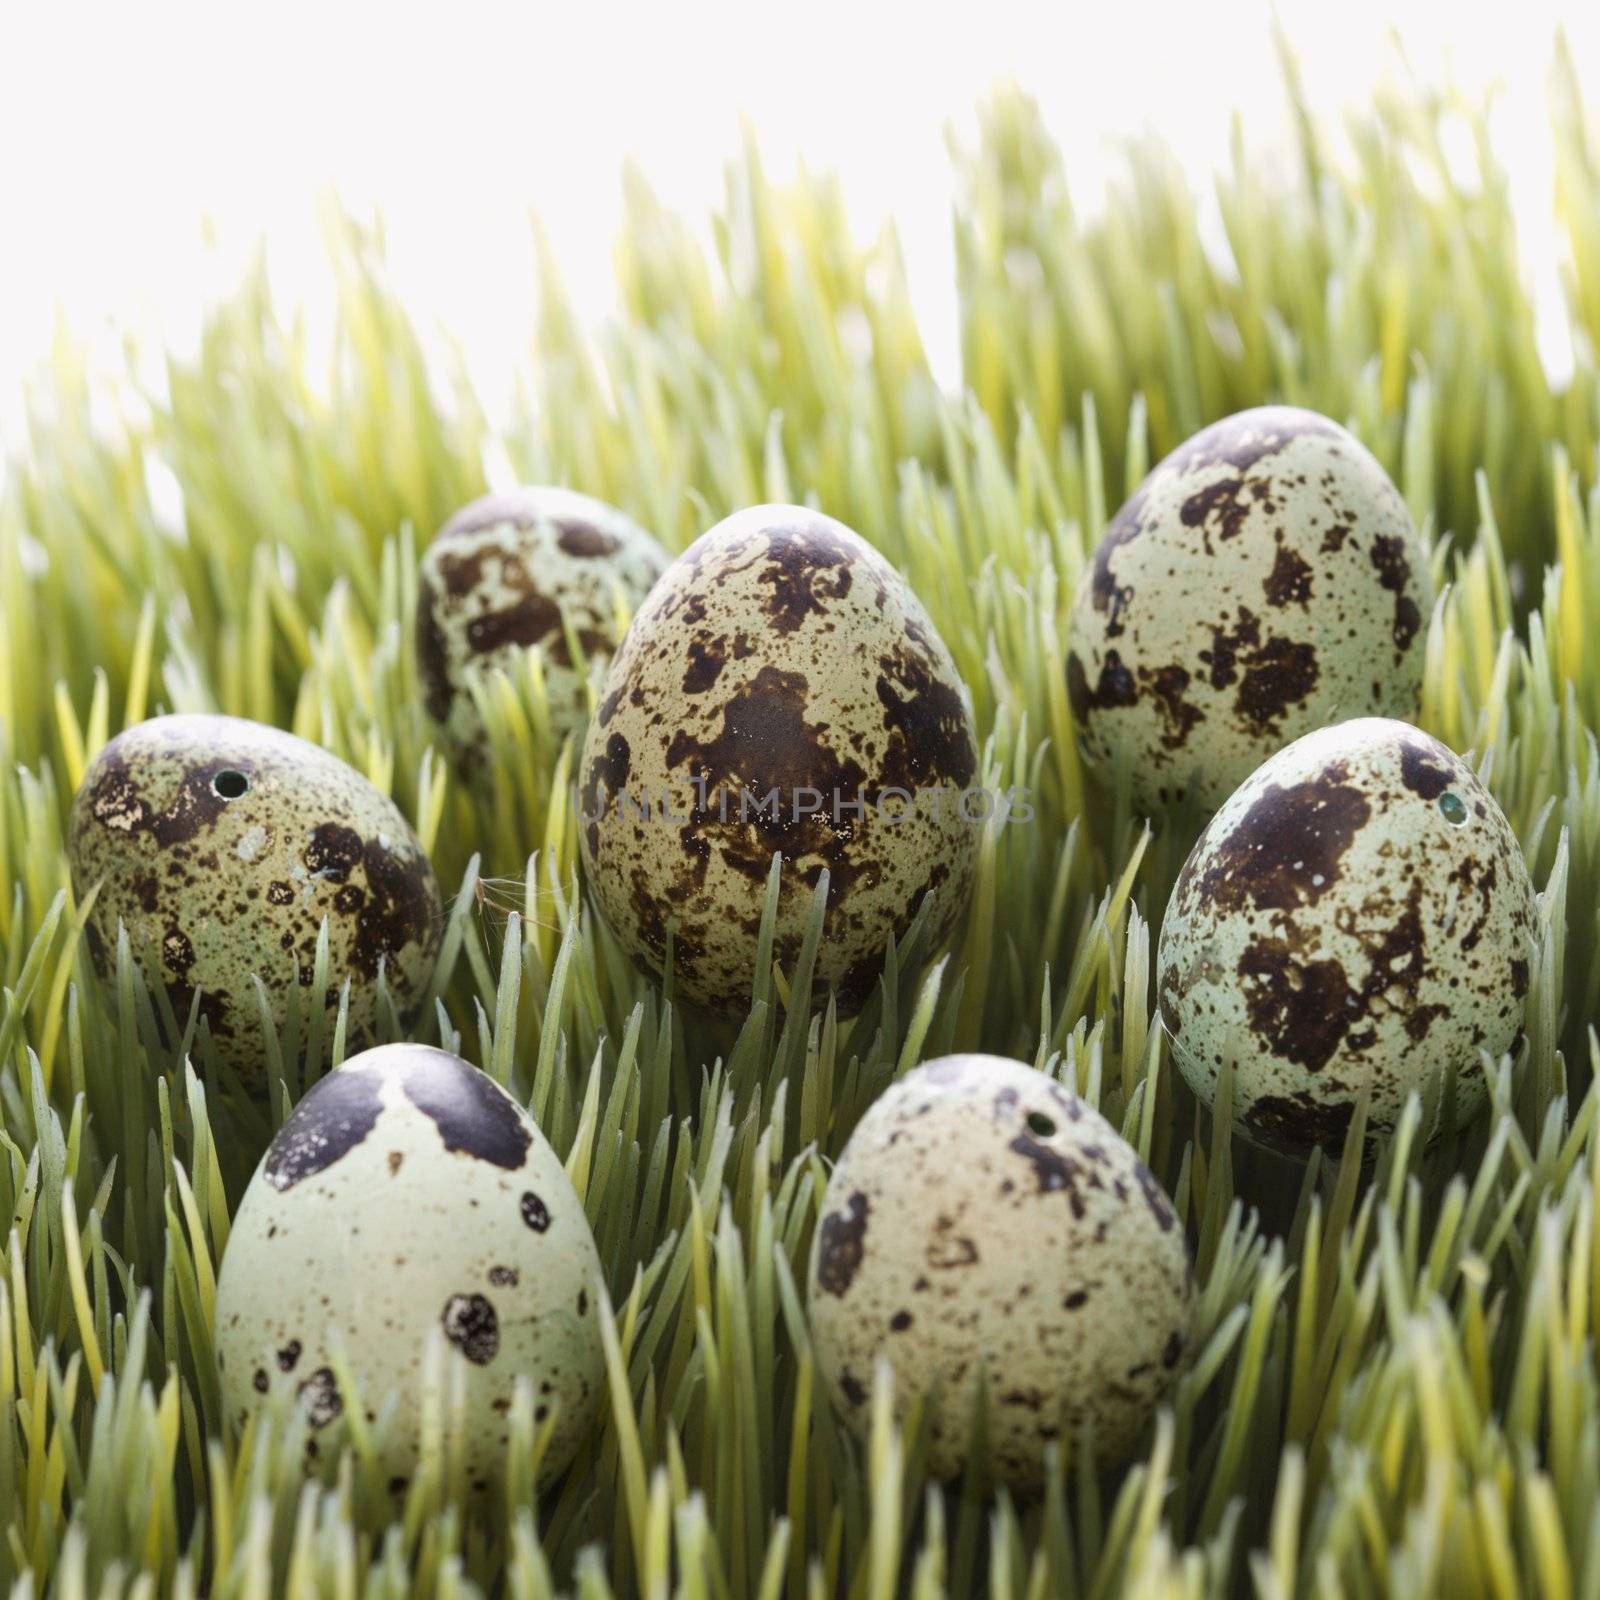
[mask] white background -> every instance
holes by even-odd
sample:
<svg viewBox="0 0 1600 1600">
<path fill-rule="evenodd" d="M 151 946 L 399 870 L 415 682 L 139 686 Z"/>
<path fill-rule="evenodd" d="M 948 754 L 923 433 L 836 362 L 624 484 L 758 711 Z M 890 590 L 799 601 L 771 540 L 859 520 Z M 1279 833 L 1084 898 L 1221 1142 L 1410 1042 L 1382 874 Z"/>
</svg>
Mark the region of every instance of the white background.
<svg viewBox="0 0 1600 1600">
<path fill-rule="evenodd" d="M 858 226 L 898 221 L 937 370 L 956 373 L 946 128 L 964 134 L 983 90 L 1010 77 L 1036 95 L 1067 154 L 1076 198 L 1093 203 L 1121 137 L 1154 126 L 1172 141 L 1199 187 L 1224 156 L 1234 107 L 1258 142 L 1282 139 L 1285 117 L 1266 0 L 1202 0 L 1181 5 L 1030 6 L 974 0 L 956 9 L 825 3 L 507 6 L 456 4 L 416 13 L 398 3 L 84 7 L 8 0 L 0 8 L 0 429 L 15 425 L 20 382 L 46 352 L 57 320 L 109 356 L 123 331 L 187 345 L 206 297 L 225 291 L 262 235 L 278 290 L 326 320 L 316 201 L 329 192 L 386 215 L 394 274 L 420 313 L 459 339 L 493 406 L 502 402 L 526 349 L 532 302 L 529 214 L 536 209 L 550 232 L 580 307 L 597 318 L 612 304 L 610 254 L 620 212 L 620 167 L 634 158 L 666 199 L 699 218 L 715 201 L 744 115 L 780 176 L 803 154 L 811 167 L 839 169 Z M 1513 173 L 1530 275 L 1548 313 L 1556 304 L 1559 250 L 1549 222 L 1551 173 L 1544 91 L 1557 25 L 1564 26 L 1600 97 L 1600 7 L 1522 0 L 1512 7 L 1279 2 L 1278 13 L 1300 54 L 1314 104 L 1332 116 L 1399 71 L 1390 33 L 1399 33 L 1411 71 L 1500 86 L 1498 144 Z M 1546 359 L 1564 363 L 1558 317 L 1545 317 Z"/>
</svg>

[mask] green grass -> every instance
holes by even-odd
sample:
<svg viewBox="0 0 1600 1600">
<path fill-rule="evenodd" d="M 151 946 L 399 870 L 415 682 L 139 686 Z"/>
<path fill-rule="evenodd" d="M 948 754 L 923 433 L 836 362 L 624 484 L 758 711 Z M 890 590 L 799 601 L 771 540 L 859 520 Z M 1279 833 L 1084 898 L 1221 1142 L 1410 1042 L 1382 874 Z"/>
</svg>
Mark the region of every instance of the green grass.
<svg viewBox="0 0 1600 1600">
<path fill-rule="evenodd" d="M 1033 106 L 1008 92 L 986 102 L 977 146 L 953 151 L 965 397 L 942 394 L 930 374 L 893 237 L 855 239 L 831 181 L 775 185 L 749 147 L 731 165 L 711 253 L 633 177 L 617 260 L 624 315 L 597 338 L 574 322 L 548 251 L 540 253 L 543 313 L 516 424 L 496 438 L 458 373 L 428 362 L 371 233 L 340 217 L 329 224 L 341 341 L 327 371 L 253 274 L 151 391 L 89 373 L 65 342 L 29 397 L 30 426 L 0 497 L 0 1208 L 13 1219 L 0 1264 L 0 1578 L 21 1595 L 762 1596 L 1227 1594 L 1600 1595 L 1600 744 L 1600 453 L 1600 135 L 1564 56 L 1551 88 L 1575 375 L 1554 388 L 1540 367 L 1506 191 L 1477 98 L 1413 83 L 1328 131 L 1301 110 L 1291 161 L 1240 138 L 1218 185 L 1228 258 L 1203 245 L 1198 203 L 1159 143 L 1137 143 L 1103 213 L 1082 217 Z M 1423 723 L 1477 761 L 1525 843 L 1546 928 L 1523 1051 L 1492 1067 L 1492 1114 L 1432 1146 L 1420 1103 L 1372 1169 L 1349 1153 L 1302 1169 L 1250 1151 L 1176 1079 L 1152 1013 L 1152 938 L 1197 818 L 1149 834 L 1080 770 L 1062 666 L 1070 596 L 1107 513 L 1157 456 L 1211 417 L 1270 398 L 1309 404 L 1350 422 L 1392 470 L 1429 541 L 1442 595 L 1430 631 Z M 124 948 L 112 983 L 93 978 L 62 854 L 62 820 L 86 759 L 113 731 L 158 709 L 219 709 L 295 728 L 362 768 L 415 819 L 453 903 L 427 1037 L 461 1049 L 530 1103 L 589 1209 L 606 1269 L 609 1390 L 577 1467 L 537 1503 L 530 1419 L 490 1519 L 462 1497 L 446 1388 L 426 1406 L 427 1459 L 397 1520 L 361 1435 L 303 1479 L 298 1418 L 281 1409 L 234 1436 L 220 1415 L 208 1324 L 230 1214 L 271 1130 L 304 1085 L 341 1056 L 342 1030 L 289 1023 L 270 1115 L 238 1106 L 216 1062 L 173 1048 Z M 989 781 L 1032 787 L 1038 823 L 987 832 L 970 916 L 948 953 L 909 939 L 860 1019 L 788 1011 L 795 973 L 761 980 L 742 1026 L 706 1024 L 663 1005 L 584 907 L 576 877 L 571 744 L 551 739 L 535 660 L 486 689 L 495 782 L 471 795 L 429 750 L 410 642 L 419 546 L 506 456 L 521 478 L 566 482 L 619 504 L 678 547 L 732 507 L 809 497 L 883 547 L 927 603 L 971 689 Z M 1097 1103 L 1147 1156 L 1185 1217 L 1200 1274 L 1198 1355 L 1134 1463 L 1116 1474 L 1061 1460 L 1041 1501 L 926 1480 L 917 1425 L 897 1433 L 881 1388 L 864 1449 L 834 1425 L 819 1386 L 803 1311 L 804 1266 L 829 1161 L 875 1093 L 920 1058 L 975 1045 L 1039 1063 Z M 1466 127 L 1476 177 L 1453 185 L 1443 155 L 1449 126 Z"/>
</svg>

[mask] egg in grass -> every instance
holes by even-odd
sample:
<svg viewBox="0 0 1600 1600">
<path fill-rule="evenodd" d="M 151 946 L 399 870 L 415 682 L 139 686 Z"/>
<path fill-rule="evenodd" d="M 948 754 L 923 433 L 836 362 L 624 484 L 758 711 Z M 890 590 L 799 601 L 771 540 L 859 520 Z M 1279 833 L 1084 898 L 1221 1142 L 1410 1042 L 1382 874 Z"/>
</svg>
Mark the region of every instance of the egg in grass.
<svg viewBox="0 0 1600 1600">
<path fill-rule="evenodd" d="M 1242 1131 L 1259 1144 L 1302 1156 L 1318 1145 L 1337 1154 L 1364 1093 L 1372 1135 L 1392 1130 L 1409 1095 L 1446 1073 L 1454 1075 L 1457 1116 L 1465 1122 L 1488 1093 L 1481 1061 L 1513 1048 L 1520 1036 L 1537 931 L 1535 891 L 1518 841 L 1500 807 L 1464 760 L 1421 730 L 1393 719 L 1357 719 L 1308 734 L 1266 762 L 1228 799 L 1200 837 L 1177 880 L 1162 924 L 1157 961 L 1159 1006 L 1178 1066 L 1202 1102 L 1213 1104 L 1220 1075 L 1232 1069 L 1234 1114 Z"/>
<path fill-rule="evenodd" d="M 968 897 L 988 795 L 973 797 L 978 753 L 967 697 L 950 655 L 906 580 L 875 550 L 840 522 L 799 506 L 757 506 L 724 519 L 675 561 L 640 608 L 610 669 L 581 761 L 580 844 L 589 887 L 605 919 L 636 963 L 657 976 L 666 974 L 670 942 L 675 993 L 701 1007 L 734 1015 L 748 1005 L 755 976 L 764 897 L 774 854 L 782 857 L 773 954 L 786 971 L 799 956 L 813 890 L 827 872 L 828 899 L 814 982 L 847 1012 L 858 1010 L 874 990 L 889 937 L 903 937 L 926 899 L 933 946 L 950 936 Z"/>
<path fill-rule="evenodd" d="M 420 1437 L 417 1415 L 429 1338 L 439 1338 L 464 1387 L 464 1457 L 470 1487 L 489 1489 L 504 1468 L 515 1388 L 524 1379 L 532 1391 L 534 1424 L 551 1430 L 540 1478 L 546 1484 L 566 1467 L 587 1432 L 604 1371 L 598 1319 L 600 1261 L 584 1209 L 555 1153 L 529 1115 L 485 1073 L 443 1050 L 403 1043 L 367 1051 L 318 1081 L 297 1104 L 270 1146 L 234 1219 L 217 1286 L 214 1341 L 228 1413 L 240 1426 L 276 1387 L 290 1387 L 305 1413 L 311 1454 L 349 1402 L 335 1368 L 344 1361 L 371 1422 L 391 1395 L 399 1400 L 398 1422 L 387 1432 L 383 1467 L 391 1488 L 401 1491 L 415 1470 Z"/>
<path fill-rule="evenodd" d="M 349 1038 L 358 1047 L 378 1034 L 381 991 L 385 990 L 403 1027 L 425 1002 L 441 935 L 442 907 L 432 869 L 420 842 L 395 803 L 332 753 L 278 729 L 234 717 L 173 714 L 144 721 L 111 739 L 89 765 L 73 805 L 68 844 L 73 885 L 80 898 L 97 891 L 88 926 L 95 964 L 108 974 L 121 929 L 148 984 L 165 990 L 180 1028 L 195 1005 L 219 1053 L 249 1088 L 265 1090 L 266 1029 L 282 1029 L 298 989 L 301 1003 L 335 1012 L 348 985 Z M 330 987 L 313 995 L 318 940 L 327 924 Z"/>
<path fill-rule="evenodd" d="M 1347 431 L 1326 417 L 1299 408 L 1268 405 L 1212 423 L 1160 462 L 1114 517 L 1081 579 L 1070 616 L 1067 672 L 1070 701 L 1084 754 L 1104 774 L 1127 771 L 1135 804 L 1152 815 L 1184 796 L 1214 810 L 1262 760 L 1318 725 L 1361 715 L 1415 717 L 1419 704 L 1432 590 L 1427 560 L 1404 501 L 1376 458 Z"/>
<path fill-rule="evenodd" d="M 1131 1451 L 1181 1368 L 1192 1337 L 1193 1274 L 1182 1224 L 1158 1181 L 1107 1120 L 1054 1079 L 1015 1060 L 968 1053 L 927 1062 L 890 1086 L 869 1109 L 842 1151 L 828 1184 L 812 1252 L 808 1302 L 819 1367 L 840 1416 L 863 1437 L 870 1423 L 870 1388 L 879 1361 L 891 1367 L 897 1416 L 920 1398 L 932 1406 L 928 1436 L 930 1470 L 942 1478 L 960 1473 L 972 1457 L 977 1390 L 984 1389 L 986 1454 L 980 1466 L 1024 1490 L 1039 1485 L 1050 1441 L 1090 1439 L 1097 1459 L 1114 1463 Z"/>
</svg>

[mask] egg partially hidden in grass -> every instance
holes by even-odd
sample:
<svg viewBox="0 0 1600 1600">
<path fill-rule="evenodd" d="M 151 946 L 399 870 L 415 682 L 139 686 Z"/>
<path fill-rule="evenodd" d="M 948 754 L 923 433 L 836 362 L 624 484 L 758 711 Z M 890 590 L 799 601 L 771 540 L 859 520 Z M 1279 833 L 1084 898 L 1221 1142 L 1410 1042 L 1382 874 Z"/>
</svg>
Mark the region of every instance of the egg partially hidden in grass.
<svg viewBox="0 0 1600 1600">
<path fill-rule="evenodd" d="M 1232 1067 L 1235 1121 L 1257 1143 L 1300 1155 L 1319 1145 L 1337 1155 L 1362 1093 L 1370 1094 L 1369 1128 L 1376 1134 L 1392 1129 L 1410 1092 L 1425 1090 L 1432 1076 L 1455 1073 L 1458 1118 L 1468 1119 L 1487 1095 L 1479 1053 L 1494 1057 L 1513 1047 L 1520 1033 L 1536 933 L 1535 895 L 1520 845 L 1502 811 L 1468 765 L 1438 741 L 1406 723 L 1362 718 L 1310 733 L 1265 763 L 1225 803 L 1197 842 L 1177 881 L 1161 929 L 1158 956 L 1159 1007 L 1184 1079 L 1211 1105 L 1221 1072 Z"/>
<path fill-rule="evenodd" d="M 723 520 L 674 562 L 638 612 L 611 667 L 581 760 L 580 841 L 590 890 L 622 945 L 649 972 L 665 973 L 671 937 L 677 994 L 701 1006 L 732 1013 L 748 1008 L 757 962 L 763 901 L 773 855 L 783 856 L 773 952 L 783 970 L 793 971 L 819 875 L 829 874 L 827 912 L 814 978 L 851 1012 L 873 993 L 889 937 L 904 937 L 925 898 L 932 897 L 929 931 L 934 948 L 950 934 L 969 894 L 981 827 L 992 797 L 967 793 L 977 774 L 976 743 L 964 688 L 948 651 L 904 578 L 856 533 L 822 514 L 795 506 L 757 506 Z"/>
<path fill-rule="evenodd" d="M 432 1334 L 465 1387 L 464 1444 L 468 1484 L 486 1490 L 504 1469 L 516 1380 L 529 1384 L 535 1428 L 552 1428 L 540 1479 L 547 1482 L 567 1466 L 590 1425 L 604 1370 L 597 1306 L 601 1265 L 584 1210 L 558 1158 L 528 1114 L 487 1075 L 451 1054 L 419 1045 L 394 1045 L 367 1052 L 315 1083 L 287 1118 L 254 1176 L 234 1221 L 217 1285 L 214 1339 L 227 1409 L 239 1424 L 278 1386 L 292 1388 L 307 1415 L 310 1452 L 350 1403 L 335 1369 L 338 1351 L 371 1422 L 391 1394 L 400 1402 L 382 1462 L 391 1487 L 401 1489 L 417 1465 L 423 1360 Z"/>
<path fill-rule="evenodd" d="M 870 1390 L 879 1360 L 891 1367 L 897 1416 L 919 1397 L 934 1406 L 928 1424 L 929 1467 L 937 1477 L 953 1476 L 970 1460 L 978 1386 L 985 1396 L 986 1467 L 1002 1480 L 1026 1488 L 1039 1484 L 1049 1441 L 1077 1442 L 1088 1427 L 1097 1459 L 1115 1462 L 1132 1448 L 1175 1378 L 1190 1343 L 1193 1280 L 1183 1228 L 1166 1193 L 1136 1153 L 1096 1111 L 1053 1079 L 1015 1060 L 959 1054 L 927 1063 L 892 1085 L 867 1111 L 840 1155 L 826 1192 L 810 1265 L 809 1309 L 819 1368 L 846 1424 L 864 1436 L 870 1420 Z"/>
<path fill-rule="evenodd" d="M 220 1054 L 249 1088 L 264 1088 L 266 1029 L 282 1030 L 298 988 L 301 1007 L 335 1010 L 349 984 L 349 1038 L 370 1043 L 377 1033 L 383 987 L 404 1026 L 422 1005 L 432 977 L 442 924 L 439 894 L 426 853 L 395 803 L 330 752 L 275 728 L 227 716 L 178 715 L 146 720 L 112 739 L 90 763 L 73 806 L 68 845 L 74 887 L 80 898 L 99 886 L 89 925 L 96 965 L 109 973 L 121 927 L 148 983 L 165 990 L 181 1029 L 196 1002 Z M 314 994 L 318 936 L 325 921 L 329 932 L 328 988 Z"/>
<path fill-rule="evenodd" d="M 667 564 L 666 554 L 652 536 L 615 508 L 562 487 L 532 486 L 485 496 L 464 507 L 446 523 L 424 555 L 418 590 L 417 650 L 427 709 L 452 757 L 474 772 L 485 755 L 483 722 L 472 692 L 472 679 L 510 666 L 522 650 L 541 647 L 551 728 L 558 739 L 587 714 L 586 674 L 579 663 L 612 654 L 627 616 L 646 595 Z"/>
<path fill-rule="evenodd" d="M 1303 733 L 1338 718 L 1369 714 L 1413 717 L 1418 709 L 1431 585 L 1425 555 L 1404 502 L 1377 460 L 1346 429 L 1310 411 L 1277 406 L 1245 411 L 1212 424 L 1163 460 L 1115 516 L 1080 582 L 1071 615 L 1067 679 L 1073 714 L 1087 759 L 1105 771 L 1127 768 L 1136 804 L 1150 813 L 1186 794 L 1213 810 L 1263 760 Z"/>
</svg>

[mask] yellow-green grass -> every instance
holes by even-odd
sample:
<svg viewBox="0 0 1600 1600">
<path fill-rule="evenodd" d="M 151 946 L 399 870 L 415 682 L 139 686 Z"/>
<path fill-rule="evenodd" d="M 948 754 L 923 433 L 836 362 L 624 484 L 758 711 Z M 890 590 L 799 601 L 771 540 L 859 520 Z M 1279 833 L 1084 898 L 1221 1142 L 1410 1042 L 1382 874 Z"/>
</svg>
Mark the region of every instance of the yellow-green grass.
<svg viewBox="0 0 1600 1600">
<path fill-rule="evenodd" d="M 942 393 L 931 375 L 893 238 L 855 239 L 830 181 L 774 185 L 749 147 L 733 162 L 711 253 L 633 177 L 617 263 L 624 313 L 597 338 L 573 319 L 548 250 L 538 258 L 543 310 L 516 424 L 495 434 L 458 373 L 429 362 L 369 232 L 340 217 L 329 228 L 340 306 L 337 360 L 314 371 L 300 330 L 252 275 L 151 392 L 91 375 L 65 342 L 29 397 L 30 425 L 0 498 L 0 1204 L 12 1219 L 0 1271 L 0 1578 L 21 1594 L 777 1596 L 1225 1594 L 1600 1595 L 1600 1148 L 1594 1068 L 1600 1057 L 1600 655 L 1600 147 L 1570 63 L 1558 55 L 1552 94 L 1574 375 L 1548 381 L 1482 100 L 1412 84 L 1329 133 L 1302 110 L 1291 162 L 1240 139 L 1218 186 L 1227 254 L 1203 243 L 1199 204 L 1158 142 L 1136 144 L 1102 214 L 1080 218 L 1033 106 L 1010 92 L 986 102 L 977 146 L 954 151 L 964 395 Z M 1210 417 L 1276 398 L 1346 419 L 1390 467 L 1429 542 L 1441 597 L 1430 626 L 1423 724 L 1475 759 L 1521 836 L 1542 895 L 1543 942 L 1521 1054 L 1489 1065 L 1493 1110 L 1457 1137 L 1427 1143 L 1434 1107 L 1418 1103 L 1373 1168 L 1350 1150 L 1304 1169 L 1248 1150 L 1177 1079 L 1152 1011 L 1152 936 L 1198 818 L 1179 815 L 1152 834 L 1081 769 L 1063 673 L 1065 615 L 1106 513 L 1156 457 Z M 291 727 L 353 761 L 413 817 L 454 903 L 425 1037 L 461 1049 L 529 1103 L 583 1196 L 606 1265 L 608 1389 L 581 1460 L 542 1503 L 531 1488 L 541 1443 L 525 1396 L 492 1517 L 464 1496 L 447 1380 L 425 1402 L 426 1459 L 397 1516 L 361 1426 L 303 1475 L 303 1422 L 285 1407 L 232 1434 L 221 1415 L 208 1326 L 229 1216 L 276 1120 L 342 1053 L 342 1030 L 290 1019 L 270 1113 L 239 1104 L 217 1063 L 120 952 L 113 982 L 93 976 L 63 854 L 62 820 L 87 758 L 118 728 L 162 708 L 222 710 Z M 1033 789 L 1036 823 L 987 831 L 971 913 L 948 953 L 909 937 L 863 1017 L 789 1011 L 806 973 L 764 974 L 743 1024 L 709 1025 L 662 1002 L 586 909 L 576 873 L 572 741 L 551 738 L 536 657 L 484 686 L 493 786 L 473 795 L 430 749 L 410 640 L 418 548 L 484 482 L 487 461 L 614 500 L 676 548 L 739 504 L 809 498 L 883 547 L 927 603 L 971 690 L 989 780 Z M 817 1378 L 804 1315 L 804 1268 L 829 1164 L 874 1094 L 921 1058 L 973 1046 L 1021 1057 L 1071 1083 L 1125 1131 L 1173 1194 L 1197 1254 L 1199 1351 L 1132 1465 L 1103 1474 L 1065 1449 L 1042 1501 L 1020 1504 L 983 1481 L 929 1483 L 917 1420 L 897 1431 L 881 1378 L 864 1448 L 834 1424 Z M 1466 127 L 1475 176 L 1450 178 L 1448 124 Z"/>
</svg>

